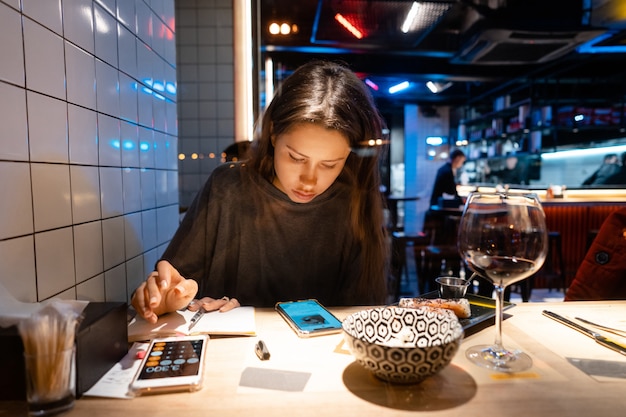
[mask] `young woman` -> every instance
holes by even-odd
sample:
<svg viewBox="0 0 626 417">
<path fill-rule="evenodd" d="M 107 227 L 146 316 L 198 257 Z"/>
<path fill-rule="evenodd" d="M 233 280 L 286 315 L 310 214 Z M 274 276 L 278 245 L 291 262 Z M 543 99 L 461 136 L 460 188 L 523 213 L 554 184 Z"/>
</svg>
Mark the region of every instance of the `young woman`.
<svg viewBox="0 0 626 417">
<path fill-rule="evenodd" d="M 268 308 L 279 301 L 313 298 L 328 306 L 381 304 L 386 301 L 388 255 L 383 220 L 377 148 L 369 142 L 381 138 L 384 124 L 366 87 L 355 74 L 343 66 L 328 62 L 312 62 L 301 67 L 285 80 L 264 115 L 260 132 L 248 161 L 224 164 L 216 168 L 186 214 L 183 221 L 154 271 L 133 295 L 132 304 L 144 318 L 155 322 L 158 315 L 187 305 L 197 292 L 202 298 L 191 303 L 190 309 L 200 308 L 227 310 L 242 304 Z"/>
</svg>

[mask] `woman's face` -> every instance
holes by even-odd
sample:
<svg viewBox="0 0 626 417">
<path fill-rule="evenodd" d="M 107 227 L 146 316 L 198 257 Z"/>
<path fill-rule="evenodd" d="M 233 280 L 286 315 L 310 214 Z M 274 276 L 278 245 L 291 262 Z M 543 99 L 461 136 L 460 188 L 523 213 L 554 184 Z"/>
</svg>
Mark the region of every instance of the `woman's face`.
<svg viewBox="0 0 626 417">
<path fill-rule="evenodd" d="M 328 189 L 340 174 L 350 153 L 349 140 L 337 131 L 323 128 L 311 123 L 303 123 L 296 126 L 287 132 L 272 139 L 275 148 L 274 167 L 276 175 L 273 184 L 293 201 L 299 203 L 308 203 Z"/>
</svg>

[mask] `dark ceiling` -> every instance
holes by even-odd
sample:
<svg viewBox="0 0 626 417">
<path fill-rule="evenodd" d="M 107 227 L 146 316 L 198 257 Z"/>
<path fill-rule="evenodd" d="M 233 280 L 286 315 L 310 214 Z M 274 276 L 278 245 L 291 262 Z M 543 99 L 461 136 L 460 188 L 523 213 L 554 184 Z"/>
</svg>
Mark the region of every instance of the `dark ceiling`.
<svg viewBox="0 0 626 417">
<path fill-rule="evenodd" d="M 378 87 L 373 93 L 380 106 L 398 106 L 408 103 L 427 105 L 491 105 L 494 98 L 504 94 L 566 104 L 597 103 L 622 103 L 626 92 L 626 52 L 612 53 L 615 49 L 626 48 L 626 0 L 438 0 L 420 1 L 417 17 L 405 34 L 400 29 L 414 1 L 356 0 L 258 0 L 259 22 L 258 28 L 262 58 L 272 57 L 276 69 L 281 67 L 285 75 L 306 61 L 317 58 L 345 61 L 363 80 L 368 79 Z M 271 35 L 267 29 L 271 21 L 286 22 L 297 25 L 297 33 L 289 35 Z M 337 22 L 338 13 L 363 34 L 359 40 Z M 425 85 L 429 80 L 451 85 L 439 94 L 433 94 Z M 389 87 L 405 80 L 410 82 L 410 88 L 395 94 L 388 94 Z M 593 45 L 594 54 L 580 49 L 582 44 Z"/>
</svg>

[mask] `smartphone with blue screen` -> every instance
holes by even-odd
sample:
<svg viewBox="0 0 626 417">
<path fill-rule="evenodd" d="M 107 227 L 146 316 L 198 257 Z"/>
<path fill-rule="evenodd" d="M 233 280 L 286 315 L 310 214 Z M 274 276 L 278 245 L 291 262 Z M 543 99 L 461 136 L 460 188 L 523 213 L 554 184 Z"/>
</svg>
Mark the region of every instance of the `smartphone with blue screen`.
<svg viewBox="0 0 626 417">
<path fill-rule="evenodd" d="M 296 301 L 278 302 L 275 306 L 276 310 L 296 333 L 300 337 L 308 337 L 338 333 L 342 331 L 342 322 L 330 312 L 315 299 L 309 299 Z"/>
</svg>

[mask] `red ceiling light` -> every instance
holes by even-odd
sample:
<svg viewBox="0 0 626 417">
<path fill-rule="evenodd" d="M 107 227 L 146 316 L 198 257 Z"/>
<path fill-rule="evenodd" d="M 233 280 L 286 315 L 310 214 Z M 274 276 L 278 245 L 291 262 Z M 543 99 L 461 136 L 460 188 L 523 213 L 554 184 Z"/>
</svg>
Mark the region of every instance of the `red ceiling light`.
<svg viewBox="0 0 626 417">
<path fill-rule="evenodd" d="M 359 39 L 363 39 L 363 35 L 361 31 L 360 31 L 351 23 L 343 16 L 339 13 L 335 14 L 335 19 L 354 36 Z"/>
</svg>

